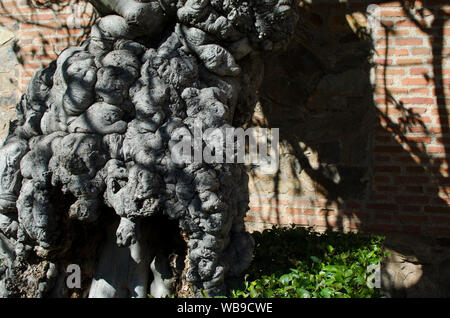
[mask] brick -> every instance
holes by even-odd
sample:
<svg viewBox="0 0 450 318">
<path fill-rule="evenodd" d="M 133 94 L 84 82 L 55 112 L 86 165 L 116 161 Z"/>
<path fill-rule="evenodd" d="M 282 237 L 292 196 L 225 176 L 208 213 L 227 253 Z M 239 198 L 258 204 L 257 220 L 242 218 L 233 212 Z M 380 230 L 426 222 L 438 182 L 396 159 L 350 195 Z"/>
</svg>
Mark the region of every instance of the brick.
<svg viewBox="0 0 450 318">
<path fill-rule="evenodd" d="M 391 59 L 374 59 L 374 63 L 378 65 L 391 65 L 393 64 L 393 60 Z"/>
<path fill-rule="evenodd" d="M 402 80 L 402 85 L 427 85 L 432 84 L 431 81 L 425 78 L 406 78 Z"/>
<path fill-rule="evenodd" d="M 374 179 L 375 183 L 386 183 L 391 184 L 392 182 L 391 178 L 389 177 L 391 176 L 374 176 Z"/>
<path fill-rule="evenodd" d="M 41 31 L 41 34 L 46 37 L 48 36 L 57 35 L 57 31 L 53 29 L 45 29 Z"/>
<path fill-rule="evenodd" d="M 401 206 L 401 210 L 402 212 L 415 213 L 421 213 L 423 209 L 424 208 L 420 205 L 403 205 Z"/>
<path fill-rule="evenodd" d="M 444 127 L 440 126 L 442 127 L 430 127 L 428 128 L 428 132 L 431 134 L 439 134 L 448 133 L 449 131 L 449 127 Z"/>
<path fill-rule="evenodd" d="M 318 210 L 318 211 L 317 215 L 324 216 L 335 216 L 337 214 L 335 210 L 329 209 L 322 209 Z"/>
<path fill-rule="evenodd" d="M 387 186 L 383 185 L 383 186 L 378 185 L 374 187 L 377 192 L 396 192 L 400 189 L 399 188 L 398 186 Z"/>
<path fill-rule="evenodd" d="M 399 230 L 399 226 L 395 224 L 369 224 L 369 225 L 364 226 L 370 230 L 377 231 L 381 231 L 390 232 L 394 231 L 394 232 Z"/>
<path fill-rule="evenodd" d="M 406 104 L 425 105 L 435 104 L 433 103 L 435 102 L 434 98 L 416 97 L 412 97 L 414 98 L 401 98 L 400 101 Z"/>
<path fill-rule="evenodd" d="M 393 64 L 396 65 L 422 65 L 424 64 L 422 59 L 420 58 L 397 58 Z"/>
<path fill-rule="evenodd" d="M 416 22 L 420 24 L 421 25 L 425 25 L 426 27 L 426 22 L 424 20 L 412 21 L 408 19 L 406 20 L 404 20 L 396 22 L 395 25 L 397 27 L 417 27 Z"/>
<path fill-rule="evenodd" d="M 422 229 L 420 225 L 403 225 L 402 230 L 402 232 L 407 233 L 418 233 L 422 231 Z"/>
<path fill-rule="evenodd" d="M 374 158 L 375 160 L 375 162 L 390 162 L 392 160 L 390 156 L 384 155 L 382 155 L 376 154 Z M 389 142 L 391 142 L 392 138 L 390 137 L 388 137 Z M 381 136 L 377 136 L 375 137 L 379 137 Z M 376 140 L 378 141 L 377 138 Z"/>
<path fill-rule="evenodd" d="M 405 192 L 414 193 L 422 193 L 424 192 L 423 187 L 419 186 L 406 186 L 405 188 Z"/>
<path fill-rule="evenodd" d="M 449 147 L 439 146 L 431 146 L 431 145 L 427 147 L 427 152 L 431 154 L 445 154 L 445 153 L 450 151 L 450 145 Z"/>
<path fill-rule="evenodd" d="M 313 215 L 315 214 L 315 210 L 313 209 L 304 208 L 303 210 L 302 208 L 302 214 L 307 215 Z"/>
<path fill-rule="evenodd" d="M 379 6 L 382 7 L 402 7 L 402 5 L 403 5 L 401 1 L 391 1 L 393 2 L 380 3 Z"/>
<path fill-rule="evenodd" d="M 374 147 L 374 152 L 377 153 L 400 153 L 404 151 L 404 149 L 400 146 L 379 146 L 379 145 Z"/>
<path fill-rule="evenodd" d="M 252 206 L 250 206 L 250 212 L 254 212 L 259 213 L 263 211 L 262 207 Z"/>
<path fill-rule="evenodd" d="M 450 216 L 442 216 L 432 215 L 431 218 L 432 223 L 443 224 L 450 224 Z"/>
<path fill-rule="evenodd" d="M 435 236 L 450 237 L 450 228 L 438 227 L 430 227 L 428 230 Z"/>
<path fill-rule="evenodd" d="M 36 30 L 31 30 L 29 31 L 25 31 L 21 32 L 21 36 L 23 37 L 27 37 L 31 38 L 40 37 L 41 35 L 40 31 Z"/>
<path fill-rule="evenodd" d="M 400 208 L 397 207 L 399 206 L 395 204 L 379 203 L 369 203 L 365 205 L 368 210 L 381 211 L 396 211 Z"/>
<path fill-rule="evenodd" d="M 423 39 L 419 38 L 399 38 L 395 40 L 395 44 L 401 46 L 412 46 L 423 45 Z"/>
<path fill-rule="evenodd" d="M 331 218 L 315 218 L 311 220 L 310 219 L 309 225 L 314 226 L 323 227 L 327 227 L 332 226 L 330 227 L 335 227 L 339 225 L 339 221 L 337 219 Z"/>
<path fill-rule="evenodd" d="M 425 68 L 413 67 L 414 68 L 410 68 L 409 73 L 411 75 L 420 75 L 427 74 L 429 73 L 429 69 Z"/>
<path fill-rule="evenodd" d="M 353 229 L 360 229 L 362 224 L 359 219 L 350 219 L 346 225 L 346 228 Z"/>
<path fill-rule="evenodd" d="M 390 194 L 382 193 L 372 193 L 369 198 L 370 200 L 375 202 L 380 201 L 390 201 Z"/>
<path fill-rule="evenodd" d="M 37 27 L 35 23 L 21 23 L 19 29 L 21 30 L 25 30 L 36 29 Z"/>
<path fill-rule="evenodd" d="M 412 106 L 414 107 L 409 106 L 408 108 L 410 112 L 414 113 L 412 114 L 417 114 L 421 115 L 427 112 L 429 108 L 428 107 L 424 107 Z"/>
<path fill-rule="evenodd" d="M 391 87 L 389 88 L 377 86 L 375 89 L 375 94 L 379 94 L 382 95 L 382 98 L 386 98 L 385 95 L 386 97 L 385 93 L 391 94 L 392 95 L 407 94 L 408 92 L 408 88 L 395 87 Z"/>
<path fill-rule="evenodd" d="M 387 221 L 392 219 L 392 215 L 387 213 L 376 213 L 375 218 L 375 219 L 380 220 L 385 220 Z"/>
<path fill-rule="evenodd" d="M 428 213 L 435 213 L 450 214 L 450 207 L 448 206 L 425 206 L 424 209 L 425 212 Z"/>
<path fill-rule="evenodd" d="M 405 169 L 406 173 L 410 175 L 415 174 L 415 175 L 419 174 L 423 174 L 427 172 L 427 171 L 424 167 L 420 166 L 415 166 L 413 167 L 405 167 Z"/>
<path fill-rule="evenodd" d="M 406 128 L 408 132 L 413 133 L 428 133 L 428 129 L 425 127 L 418 125 L 411 125 Z"/>
<path fill-rule="evenodd" d="M 57 55 L 55 54 L 49 54 L 47 51 L 47 54 L 43 55 L 36 56 L 38 57 L 36 58 L 42 62 L 50 62 L 56 59 L 57 57 Z"/>
<path fill-rule="evenodd" d="M 420 223 L 425 222 L 428 220 L 428 216 L 424 215 L 406 215 L 400 214 L 395 216 L 395 218 L 402 222 L 416 223 Z"/>
<path fill-rule="evenodd" d="M 399 184 L 424 184 L 426 183 L 430 180 L 429 177 L 425 176 L 398 176 L 397 175 L 396 180 Z"/>
<path fill-rule="evenodd" d="M 257 219 L 255 215 L 251 215 L 248 214 L 244 217 L 244 221 L 247 222 L 253 222 L 257 221 Z"/>
<path fill-rule="evenodd" d="M 61 13 L 59 16 L 55 16 L 55 14 L 53 13 L 45 13 L 40 11 L 34 16 L 36 16 L 38 21 L 41 22 L 46 20 L 50 20 L 52 21 L 56 19 L 64 19 L 64 17 Z"/>
<path fill-rule="evenodd" d="M 428 95 L 430 93 L 430 89 L 428 88 L 410 88 L 409 90 L 409 94 L 412 95 Z"/>
<path fill-rule="evenodd" d="M 406 70 L 404 68 L 400 68 L 396 67 L 397 68 L 391 67 L 385 69 L 383 68 L 379 68 L 376 70 L 376 74 L 379 75 L 404 75 L 406 74 Z M 406 89 L 405 90 L 406 92 Z"/>
<path fill-rule="evenodd" d="M 286 207 L 286 213 L 289 215 L 314 215 L 315 213 L 314 209 L 295 208 L 287 207 Z"/>
<path fill-rule="evenodd" d="M 432 52 L 433 51 L 429 48 L 412 48 L 410 49 L 411 55 L 430 55 Z"/>
<path fill-rule="evenodd" d="M 421 195 L 423 196 L 415 195 L 417 196 L 407 195 L 400 195 L 395 197 L 395 201 L 399 203 L 404 203 L 409 204 L 413 203 L 420 204 L 426 204 L 430 201 L 429 197 L 425 196 Z"/>
<path fill-rule="evenodd" d="M 374 168 L 374 171 L 377 173 L 397 173 L 401 171 L 401 168 L 397 166 L 378 166 Z"/>
<path fill-rule="evenodd" d="M 26 46 L 24 46 L 20 48 L 20 52 L 23 53 L 32 52 L 30 53 L 36 54 L 38 52 L 42 52 L 42 47 L 38 46 L 30 45 Z"/>
<path fill-rule="evenodd" d="M 376 84 L 383 85 L 388 85 L 388 86 L 393 84 L 394 83 L 392 78 L 388 78 L 384 77 L 385 78 L 377 78 L 376 80 Z M 383 103 L 384 101 L 385 100 L 381 100 L 381 101 L 377 99 L 376 102 L 379 103 Z"/>
<path fill-rule="evenodd" d="M 408 29 L 389 29 L 391 30 L 381 29 L 383 30 L 378 30 L 376 34 L 378 38 L 379 37 L 383 37 L 390 36 L 395 37 L 406 36 L 410 35 L 410 30 Z"/>
<path fill-rule="evenodd" d="M 309 219 L 306 217 L 298 216 L 294 216 L 293 221 L 293 223 L 298 225 L 307 226 L 309 225 Z"/>
<path fill-rule="evenodd" d="M 382 19 L 380 22 L 381 26 L 385 28 L 392 28 L 395 24 L 395 22 L 394 21 L 383 18 Z"/>
<path fill-rule="evenodd" d="M 23 66 L 25 69 L 33 70 L 37 70 L 36 69 L 40 68 L 41 65 L 38 63 L 27 63 L 23 64 Z"/>
<path fill-rule="evenodd" d="M 406 15 L 406 13 L 401 9 L 397 9 L 399 10 L 382 10 L 380 11 L 380 15 L 384 17 L 405 17 Z"/>
</svg>

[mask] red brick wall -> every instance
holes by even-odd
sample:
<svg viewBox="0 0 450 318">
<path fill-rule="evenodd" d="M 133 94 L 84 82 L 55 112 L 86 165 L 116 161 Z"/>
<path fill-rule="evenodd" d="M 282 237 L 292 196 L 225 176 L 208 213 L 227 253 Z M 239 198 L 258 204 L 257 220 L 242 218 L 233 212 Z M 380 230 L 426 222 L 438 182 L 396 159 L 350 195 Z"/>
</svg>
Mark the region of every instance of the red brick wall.
<svg viewBox="0 0 450 318">
<path fill-rule="evenodd" d="M 0 27 L 6 28 L 14 33 L 15 37 L 11 44 L 13 44 L 20 70 L 17 75 L 19 79 L 19 88 L 22 93 L 25 89 L 27 84 L 36 70 L 46 66 L 66 47 L 79 44 L 89 32 L 89 26 L 92 22 L 93 16 L 93 10 L 91 6 L 87 1 L 77 0 L 47 1 L 41 0 L 2 0 L 0 4 Z"/>
<path fill-rule="evenodd" d="M 273 224 L 288 224 L 292 223 L 319 228 L 338 228 L 342 230 L 384 230 L 426 234 L 441 236 L 450 236 L 450 213 L 449 202 L 450 184 L 448 172 L 450 149 L 449 117 L 450 103 L 450 4 L 445 1 L 373 1 L 380 4 L 379 24 L 371 30 L 374 46 L 374 53 L 372 75 L 373 93 L 370 97 L 374 103 L 373 115 L 374 125 L 367 152 L 371 158 L 369 187 L 365 198 L 353 199 L 334 197 L 332 201 L 326 191 L 322 191 L 322 185 L 306 174 L 300 177 L 282 165 L 283 170 L 276 190 L 270 185 L 273 180 L 256 177 L 251 178 L 250 187 L 251 193 L 250 210 L 247 218 L 248 228 L 259 228 Z M 68 0 L 46 9 L 38 4 L 46 1 L 3 0 L 0 6 L 0 26 L 14 33 L 16 39 L 5 44 L 12 45 L 17 57 L 17 67 L 13 76 L 17 82 L 15 95 L 23 91 L 32 74 L 38 69 L 48 64 L 65 47 L 79 43 L 88 30 L 92 9 L 82 1 Z M 313 1 L 311 17 L 326 16 L 329 21 L 339 21 L 331 32 L 350 26 L 341 24 L 360 18 L 368 26 L 363 17 L 368 8 L 357 1 L 352 1 L 348 4 L 330 0 L 328 4 L 321 1 L 315 6 Z M 301 147 L 307 154 L 309 145 L 302 143 Z M 12 105 L 0 105 L 0 109 L 11 109 Z M 312 157 L 308 157 L 312 170 L 315 166 Z M 308 7 L 307 1 L 301 5 Z M 29 4 L 34 2 L 36 9 Z"/>
<path fill-rule="evenodd" d="M 381 219 L 379 227 L 386 227 L 405 232 L 419 232 L 437 235 L 450 236 L 450 181 L 448 171 L 450 151 L 449 117 L 450 103 L 450 6 L 448 1 L 417 1 L 408 11 L 398 1 L 380 5 L 381 24 L 376 33 L 376 55 L 375 80 L 377 84 L 374 97 L 379 114 L 377 119 L 374 152 L 374 192 L 372 200 L 363 204 L 362 208 L 376 212 L 375 217 Z"/>
</svg>

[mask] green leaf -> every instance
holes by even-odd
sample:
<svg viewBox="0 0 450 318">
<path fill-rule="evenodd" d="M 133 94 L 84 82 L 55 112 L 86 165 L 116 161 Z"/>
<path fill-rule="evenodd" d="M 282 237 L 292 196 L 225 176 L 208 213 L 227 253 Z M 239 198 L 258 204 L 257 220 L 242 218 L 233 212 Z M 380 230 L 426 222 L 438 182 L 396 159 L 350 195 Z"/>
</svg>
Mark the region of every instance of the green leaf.
<svg viewBox="0 0 450 318">
<path fill-rule="evenodd" d="M 252 285 L 248 290 L 249 290 L 249 294 L 251 298 L 256 298 L 258 297 L 258 293 L 257 292 Z"/>
<path fill-rule="evenodd" d="M 326 287 L 322 289 L 321 288 L 320 295 L 326 298 L 330 298 L 333 294 L 333 289 Z"/>
<path fill-rule="evenodd" d="M 292 275 L 290 274 L 284 274 L 286 275 L 282 275 L 279 280 L 283 285 L 288 285 L 292 279 Z"/>
<path fill-rule="evenodd" d="M 311 293 L 307 290 L 302 288 L 298 288 L 297 290 L 296 288 L 296 294 L 299 296 L 297 297 L 304 298 L 311 298 Z"/>
<path fill-rule="evenodd" d="M 341 270 L 338 266 L 332 265 L 328 265 L 323 268 L 323 269 L 327 271 L 333 272 L 337 272 Z"/>
<path fill-rule="evenodd" d="M 310 256 L 310 258 L 313 262 L 318 263 L 320 263 L 321 262 L 319 258 L 315 256 Z"/>
</svg>

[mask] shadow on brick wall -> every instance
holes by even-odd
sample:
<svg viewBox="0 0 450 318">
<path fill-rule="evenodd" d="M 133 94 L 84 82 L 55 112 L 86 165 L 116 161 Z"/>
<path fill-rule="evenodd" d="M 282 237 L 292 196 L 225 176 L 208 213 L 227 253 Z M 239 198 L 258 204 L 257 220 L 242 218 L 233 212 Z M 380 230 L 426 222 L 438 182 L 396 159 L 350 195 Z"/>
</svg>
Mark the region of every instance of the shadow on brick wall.
<svg viewBox="0 0 450 318">
<path fill-rule="evenodd" d="M 389 278 L 383 283 L 392 296 L 450 296 L 449 250 L 441 247 L 447 245 L 450 236 L 449 181 L 448 172 L 449 154 L 448 115 L 443 62 L 445 46 L 444 27 L 449 18 L 449 9 L 443 9 L 445 2 L 433 1 L 429 7 L 426 0 L 421 7 L 414 1 L 402 1 L 401 6 L 395 7 L 395 2 L 379 1 L 385 11 L 387 16 L 369 17 L 368 6 L 375 1 L 350 1 L 346 3 L 330 0 L 301 4 L 300 18 L 295 38 L 287 52 L 265 58 L 265 73 L 260 95 L 260 102 L 249 126 L 253 125 L 280 129 L 280 141 L 282 145 L 279 171 L 268 178 L 251 171 L 251 191 L 254 195 L 248 219 L 251 222 L 285 224 L 289 223 L 345 231 L 354 229 L 383 234 L 387 237 L 386 246 L 406 264 L 410 261 L 418 267 L 411 269 L 414 273 L 403 273 L 400 268 L 389 268 L 384 277 Z M 420 60 L 392 60 L 391 53 L 396 50 L 397 26 L 400 21 L 424 36 L 423 47 L 430 47 L 430 54 Z M 431 71 L 420 77 L 408 72 L 426 65 L 431 65 Z M 379 26 L 376 34 L 366 25 L 370 18 L 375 18 Z M 406 58 L 411 54 L 412 46 L 404 46 Z M 408 86 L 408 79 L 419 82 L 418 86 Z M 430 16 L 435 18 L 427 24 Z"/>
</svg>

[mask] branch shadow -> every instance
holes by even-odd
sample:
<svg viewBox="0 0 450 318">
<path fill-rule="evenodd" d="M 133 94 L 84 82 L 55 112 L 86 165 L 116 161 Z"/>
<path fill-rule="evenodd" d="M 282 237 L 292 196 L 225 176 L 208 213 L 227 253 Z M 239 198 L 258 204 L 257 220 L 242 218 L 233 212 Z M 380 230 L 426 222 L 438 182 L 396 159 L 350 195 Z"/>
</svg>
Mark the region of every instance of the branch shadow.
<svg viewBox="0 0 450 318">
<path fill-rule="evenodd" d="M 0 26 L 15 32 L 18 31 L 29 32 L 29 37 L 33 38 L 32 43 L 21 43 L 20 39 L 13 39 L 12 48 L 16 56 L 16 60 L 23 66 L 29 61 L 33 61 L 37 57 L 42 61 L 40 67 L 46 67 L 50 61 L 56 59 L 57 55 L 66 47 L 80 44 L 89 34 L 92 26 L 98 14 L 92 8 L 88 1 L 82 0 L 65 0 L 61 1 L 51 0 L 27 0 L 22 3 L 17 1 L 8 3 L 0 2 L 0 13 L 2 17 L 0 22 Z M 32 72 L 37 67 L 33 67 Z"/>
<path fill-rule="evenodd" d="M 300 18 L 294 39 L 286 52 L 266 57 L 264 63 L 265 75 L 259 94 L 259 103 L 249 125 L 280 129 L 280 168 L 275 175 L 264 176 L 250 170 L 250 187 L 252 194 L 248 222 L 255 224 L 294 224 L 341 231 L 366 231 L 386 236 L 386 249 L 394 251 L 384 268 L 384 285 L 391 297 L 447 297 L 450 293 L 450 273 L 445 269 L 450 260 L 447 238 L 450 232 L 444 225 L 449 223 L 448 212 L 449 183 L 448 170 L 449 147 L 444 145 L 448 140 L 448 113 L 443 65 L 444 27 L 450 16 L 443 8 L 446 3 L 428 5 L 424 0 L 422 6 L 414 1 L 402 1 L 403 17 L 429 37 L 432 56 L 430 62 L 434 76 L 423 74 L 427 84 L 432 86 L 437 105 L 438 127 L 431 125 L 428 106 L 418 105 L 410 106 L 414 87 L 405 92 L 397 91 L 390 75 L 400 67 L 415 66 L 414 62 L 395 66 L 390 57 L 391 36 L 398 32 L 395 24 L 370 15 L 368 4 L 383 4 L 391 1 L 349 1 L 345 3 L 330 0 L 326 2 L 301 3 L 299 9 Z M 422 274 L 414 282 L 393 265 L 411 260 L 412 270 Z M 371 18 L 378 19 L 384 38 L 370 32 L 367 22 Z M 432 146 L 433 138 L 444 146 Z M 434 18 L 430 25 L 425 22 L 431 14 Z M 385 53 L 379 53 L 379 45 Z M 400 93 L 406 97 L 397 98 Z"/>
</svg>

